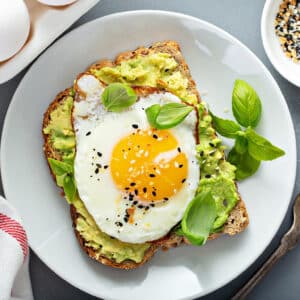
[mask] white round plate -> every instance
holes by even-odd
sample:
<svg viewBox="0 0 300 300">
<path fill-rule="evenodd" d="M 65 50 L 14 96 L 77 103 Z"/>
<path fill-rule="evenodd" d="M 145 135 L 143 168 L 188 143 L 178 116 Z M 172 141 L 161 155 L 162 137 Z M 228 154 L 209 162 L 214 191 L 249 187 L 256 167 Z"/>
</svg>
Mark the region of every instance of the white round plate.
<svg viewBox="0 0 300 300">
<path fill-rule="evenodd" d="M 13 98 L 7 114 L 3 130 L 1 159 L 3 182 L 6 198 L 16 206 L 22 215 L 32 249 L 57 274 L 75 286 L 91 294 L 107 299 L 189 299 L 204 295 L 224 285 L 236 277 L 258 258 L 273 238 L 285 215 L 290 201 L 294 184 L 296 165 L 295 134 L 287 105 L 278 86 L 268 71 L 253 53 L 232 36 L 211 24 L 192 17 L 170 12 L 152 11 L 135 11 L 116 14 L 97 19 L 80 27 L 63 37 L 45 52 L 34 64 L 24 77 Z M 225 114 L 224 109 L 231 106 L 231 93 L 234 80 L 238 77 L 248 81 L 257 91 L 263 101 L 263 114 L 258 131 L 287 152 L 285 156 L 273 162 L 263 163 L 259 171 L 252 177 L 239 184 L 239 189 L 248 209 L 251 223 L 245 233 L 232 237 L 224 237 L 209 242 L 203 247 L 182 247 L 166 252 L 158 252 L 151 261 L 141 268 L 129 272 L 104 266 L 93 261 L 81 250 L 73 233 L 68 205 L 61 196 L 50 175 L 42 149 L 43 141 L 41 131 L 43 114 L 54 97 L 60 91 L 71 85 L 75 76 L 96 60 L 103 58 L 113 58 L 120 52 L 167 39 L 173 39 L 178 41 L 200 91 L 209 91 L 208 99 L 211 110 L 218 115 L 229 118 L 230 114 Z"/>
<path fill-rule="evenodd" d="M 264 7 L 262 16 L 261 21 L 261 32 L 263 44 L 265 50 L 268 57 L 273 65 L 281 75 L 296 86 L 300 87 L 300 63 L 294 63 L 291 59 L 286 56 L 281 48 L 278 36 L 276 35 L 274 27 L 275 17 L 279 10 L 279 7 L 283 0 L 266 0 Z"/>
</svg>

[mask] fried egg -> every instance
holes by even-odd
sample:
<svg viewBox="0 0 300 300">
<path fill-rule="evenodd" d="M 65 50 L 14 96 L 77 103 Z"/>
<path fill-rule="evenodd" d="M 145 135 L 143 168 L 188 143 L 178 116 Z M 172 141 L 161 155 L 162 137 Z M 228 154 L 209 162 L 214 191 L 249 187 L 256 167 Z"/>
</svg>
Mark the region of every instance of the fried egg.
<svg viewBox="0 0 300 300">
<path fill-rule="evenodd" d="M 76 155 L 74 165 L 75 179 L 79 195 L 87 209 L 101 230 L 111 236 L 125 242 L 134 243 L 141 243 L 158 239 L 167 234 L 182 218 L 188 204 L 194 197 L 198 184 L 200 173 L 196 155 L 196 147 L 195 132 L 197 124 L 196 112 L 192 111 L 184 121 L 172 129 L 166 130 L 157 130 L 150 127 L 146 116 L 145 109 L 154 104 L 164 104 L 172 102 L 180 102 L 179 98 L 170 93 L 164 92 L 154 93 L 144 97 L 140 97 L 136 103 L 124 111 L 116 113 L 106 111 L 101 102 L 101 97 L 104 87 L 94 75 L 84 74 L 78 77 L 75 86 L 76 93 L 73 114 L 73 123 L 76 135 Z"/>
</svg>

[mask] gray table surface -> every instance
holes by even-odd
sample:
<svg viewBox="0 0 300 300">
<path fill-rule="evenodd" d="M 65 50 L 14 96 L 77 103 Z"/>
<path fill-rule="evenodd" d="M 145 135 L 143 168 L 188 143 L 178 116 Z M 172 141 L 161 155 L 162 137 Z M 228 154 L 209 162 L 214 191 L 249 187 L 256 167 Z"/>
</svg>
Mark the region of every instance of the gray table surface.
<svg viewBox="0 0 300 300">
<path fill-rule="evenodd" d="M 300 138 L 300 89 L 292 85 L 279 75 L 270 63 L 263 49 L 260 32 L 260 22 L 264 0 L 221 0 L 217 1 L 195 0 L 101 0 L 99 4 L 76 22 L 70 30 L 93 19 L 116 12 L 140 9 L 146 9 L 169 10 L 188 14 L 210 22 L 224 29 L 236 37 L 252 50 L 262 61 L 271 72 L 281 89 L 286 99 L 292 115 L 298 142 Z M 250 295 L 248 299 L 300 299 L 300 286 L 299 282 L 300 272 L 300 245 L 283 258 L 262 281 Z M 40 260 L 32 251 L 31 254 L 30 269 L 34 295 L 36 299 L 74 299 L 97 299 L 72 286 L 60 278 L 45 265 Z M 201 299 L 228 299 L 244 284 L 266 259 L 279 243 L 281 236 L 291 224 L 291 206 L 281 227 L 270 245 L 257 261 L 247 270 L 236 279 L 220 289 Z M 0 125 L 1 131 L 7 109 L 14 92 L 26 71 L 25 70 L 5 84 L 0 85 Z M 300 173 L 298 168 L 294 196 L 300 189 Z M 300 148 L 298 143 L 298 153 Z"/>
</svg>

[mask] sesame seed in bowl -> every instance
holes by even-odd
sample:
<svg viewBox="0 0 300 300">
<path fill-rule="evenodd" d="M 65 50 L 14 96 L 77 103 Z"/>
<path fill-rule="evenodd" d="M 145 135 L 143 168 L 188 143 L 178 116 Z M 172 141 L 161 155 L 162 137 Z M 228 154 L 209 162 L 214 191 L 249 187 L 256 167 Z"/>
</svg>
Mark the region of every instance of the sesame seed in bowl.
<svg viewBox="0 0 300 300">
<path fill-rule="evenodd" d="M 300 0 L 267 0 L 264 7 L 261 22 L 261 32 L 263 44 L 267 55 L 273 65 L 281 75 L 295 85 L 300 87 Z"/>
</svg>

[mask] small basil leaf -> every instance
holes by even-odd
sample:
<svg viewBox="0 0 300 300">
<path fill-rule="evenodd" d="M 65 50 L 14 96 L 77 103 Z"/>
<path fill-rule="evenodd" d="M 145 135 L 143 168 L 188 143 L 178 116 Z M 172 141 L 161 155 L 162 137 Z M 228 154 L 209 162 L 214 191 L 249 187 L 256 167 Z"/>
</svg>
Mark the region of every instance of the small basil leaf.
<svg viewBox="0 0 300 300">
<path fill-rule="evenodd" d="M 235 138 L 237 132 L 242 130 L 240 126 L 235 122 L 231 120 L 228 120 L 220 118 L 214 115 L 210 112 L 210 113 L 212 117 L 214 127 L 217 132 L 221 135 L 228 138 Z"/>
<path fill-rule="evenodd" d="M 74 180 L 72 176 L 68 175 L 64 177 L 63 187 L 65 195 L 68 201 L 71 203 L 73 202 L 76 194 L 76 188 Z"/>
<path fill-rule="evenodd" d="M 149 120 L 153 123 L 152 127 L 159 129 L 168 129 L 174 127 L 183 121 L 187 116 L 193 109 L 193 107 L 180 103 L 168 103 L 162 106 L 161 106 L 159 112 L 157 108 L 156 109 L 156 118 L 154 123 L 154 118 Z M 154 113 L 152 116 L 153 117 Z"/>
<path fill-rule="evenodd" d="M 285 153 L 283 150 L 277 147 L 272 144 L 266 139 L 258 134 L 253 130 L 253 129 L 249 128 L 246 130 L 246 134 L 248 141 L 248 150 L 250 155 L 257 160 L 273 160 L 279 157 L 284 155 Z"/>
<path fill-rule="evenodd" d="M 127 108 L 136 102 L 137 98 L 136 94 L 132 88 L 124 84 L 118 83 L 112 83 L 107 86 L 102 94 L 102 102 L 105 107 L 108 111 L 119 112 Z"/>
<path fill-rule="evenodd" d="M 251 126 L 251 127 L 255 128 L 259 121 L 261 116 L 262 106 L 261 102 L 256 92 L 249 84 L 242 80 L 236 80 L 233 90 L 232 97 L 232 109 L 234 116 L 238 122 L 240 124 L 245 127 Z"/>
<path fill-rule="evenodd" d="M 72 173 L 73 171 L 73 166 L 64 162 L 50 158 L 48 158 L 48 161 L 52 171 L 56 176 L 59 176 L 68 173 Z"/>
<path fill-rule="evenodd" d="M 156 126 L 156 119 L 160 110 L 161 110 L 161 106 L 159 104 L 155 104 L 149 107 L 145 110 L 148 121 L 151 126 L 155 128 Z"/>
<path fill-rule="evenodd" d="M 214 222 L 217 216 L 217 210 L 215 200 L 210 192 L 202 192 L 197 195 L 189 204 L 185 212 L 181 223 L 182 227 L 182 232 L 188 239 L 192 244 L 197 245 L 203 245 L 206 241 L 212 228 Z"/>
<path fill-rule="evenodd" d="M 252 175 L 256 172 L 260 165 L 260 161 L 258 161 L 251 156 L 249 155 L 248 151 L 247 151 L 243 153 L 239 153 L 237 152 L 235 146 L 229 153 L 227 159 L 227 161 L 236 166 L 237 170 L 236 171 L 236 178 L 237 180 L 241 180 L 251 176 Z"/>
<path fill-rule="evenodd" d="M 235 146 L 234 147 L 237 152 L 241 154 L 245 153 L 247 151 L 248 147 L 248 141 L 246 137 L 242 135 L 237 135 L 235 142 Z"/>
</svg>

